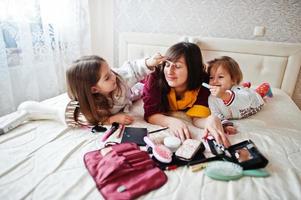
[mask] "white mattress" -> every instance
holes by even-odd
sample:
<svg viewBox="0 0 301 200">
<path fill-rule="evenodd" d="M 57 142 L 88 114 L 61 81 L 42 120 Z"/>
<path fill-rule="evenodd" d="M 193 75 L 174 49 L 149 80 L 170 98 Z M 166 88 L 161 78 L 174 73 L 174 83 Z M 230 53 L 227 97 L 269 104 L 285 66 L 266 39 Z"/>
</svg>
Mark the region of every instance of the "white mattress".
<svg viewBox="0 0 301 200">
<path fill-rule="evenodd" d="M 160 188 L 140 197 L 139 199 L 180 199 L 187 199 L 191 200 L 200 199 L 278 199 L 301 199 L 301 112 L 287 94 L 278 89 L 273 89 L 274 98 L 264 106 L 263 110 L 247 119 L 235 121 L 239 131 L 236 135 L 229 137 L 232 144 L 248 139 L 252 140 L 269 161 L 266 169 L 272 176 L 265 178 L 244 177 L 235 181 L 224 182 L 213 180 L 204 175 L 203 171 L 192 173 L 188 167 L 181 167 L 173 171 L 167 171 L 168 180 L 166 184 Z M 70 129 L 57 122 L 48 120 L 28 122 L 4 135 L 0 136 L 0 199 L 102 199 L 101 195 L 96 188 L 93 180 L 86 169 L 83 162 L 83 156 L 86 152 L 100 148 L 101 145 L 99 141 L 101 134 L 93 134 L 87 129 Z M 151 131 L 159 127 L 146 123 L 143 119 L 142 101 L 137 101 L 131 111 L 135 118 L 133 126 L 146 127 Z M 68 100 L 67 96 L 64 94 L 48 100 L 43 103 L 63 107 Z M 195 137 L 200 136 L 202 130 L 192 127 Z"/>
</svg>

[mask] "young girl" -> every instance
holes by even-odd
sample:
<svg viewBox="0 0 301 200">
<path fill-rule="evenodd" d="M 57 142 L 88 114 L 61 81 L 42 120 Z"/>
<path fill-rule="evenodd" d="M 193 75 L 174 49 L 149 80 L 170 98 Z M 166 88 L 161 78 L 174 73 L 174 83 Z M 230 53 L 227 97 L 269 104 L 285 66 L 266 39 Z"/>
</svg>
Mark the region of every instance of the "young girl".
<svg viewBox="0 0 301 200">
<path fill-rule="evenodd" d="M 187 116 L 191 117 L 194 125 L 205 129 L 205 134 L 209 133 L 214 136 L 218 143 L 223 144 L 227 147 L 230 144 L 225 135 L 221 123 L 220 119 L 213 115 L 210 115 L 210 111 L 208 105 L 208 101 L 209 91 L 202 87 L 201 86 L 202 82 L 208 82 L 208 75 L 205 71 L 200 48 L 195 44 L 187 42 L 180 42 L 170 47 L 167 51 L 165 56 L 167 60 L 151 74 L 148 77 L 145 82 L 143 98 L 144 104 L 144 118 L 150 123 L 167 127 L 178 137 L 183 141 L 191 137 L 188 126 L 181 120 L 169 115 L 169 111 L 181 111 L 185 112 Z"/>
<path fill-rule="evenodd" d="M 68 94 L 72 101 L 67 106 L 65 115 L 66 123 L 70 126 L 95 125 L 101 123 L 110 124 L 114 122 L 125 124 L 129 124 L 133 122 L 133 117 L 127 114 L 126 113 L 118 113 L 132 104 L 132 98 L 131 87 L 142 79 L 153 70 L 155 66 L 164 61 L 164 57 L 159 54 L 155 54 L 152 58 L 134 61 L 125 63 L 122 67 L 118 68 L 114 71 L 109 67 L 107 63 L 103 58 L 96 56 L 85 56 L 75 61 L 66 73 L 68 90 Z"/>
<path fill-rule="evenodd" d="M 260 86 L 255 90 L 245 87 L 239 85 L 242 80 L 243 76 L 239 66 L 237 62 L 231 58 L 226 56 L 221 57 L 208 62 L 208 67 L 210 90 L 211 94 L 209 97 L 209 105 L 211 112 L 217 116 L 222 120 L 222 124 L 226 126 L 226 132 L 231 133 L 235 133 L 231 130 L 231 126 L 227 128 L 227 124 L 232 125 L 227 119 L 238 119 L 245 118 L 258 112 L 262 108 L 264 104 L 263 97 L 267 95 L 271 95 L 270 87 L 266 82 Z"/>
</svg>

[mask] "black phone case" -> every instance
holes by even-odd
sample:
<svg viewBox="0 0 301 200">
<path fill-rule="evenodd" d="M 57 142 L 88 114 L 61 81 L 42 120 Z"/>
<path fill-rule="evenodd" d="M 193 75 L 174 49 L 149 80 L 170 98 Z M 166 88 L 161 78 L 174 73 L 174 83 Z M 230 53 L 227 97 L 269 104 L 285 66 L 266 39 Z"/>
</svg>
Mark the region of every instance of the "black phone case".
<svg viewBox="0 0 301 200">
<path fill-rule="evenodd" d="M 146 144 L 143 139 L 147 134 L 148 133 L 146 128 L 130 127 L 125 127 L 123 135 L 121 141 L 121 143 L 131 142 L 135 143 L 140 146 L 145 146 Z"/>
</svg>

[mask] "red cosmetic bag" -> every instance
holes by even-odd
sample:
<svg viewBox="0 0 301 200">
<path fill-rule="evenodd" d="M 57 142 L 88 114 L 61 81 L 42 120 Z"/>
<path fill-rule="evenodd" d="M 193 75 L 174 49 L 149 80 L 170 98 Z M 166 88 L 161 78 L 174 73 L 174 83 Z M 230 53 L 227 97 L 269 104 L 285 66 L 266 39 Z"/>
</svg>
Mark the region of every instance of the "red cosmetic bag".
<svg viewBox="0 0 301 200">
<path fill-rule="evenodd" d="M 154 162 L 149 156 L 147 152 L 141 151 L 136 143 L 122 143 L 106 147 L 102 149 L 89 152 L 85 154 L 84 159 L 86 167 L 93 178 L 98 189 L 105 199 L 112 200 L 124 200 L 136 198 L 150 191 L 158 188 L 166 183 L 167 177 L 164 172 L 157 167 Z"/>
</svg>

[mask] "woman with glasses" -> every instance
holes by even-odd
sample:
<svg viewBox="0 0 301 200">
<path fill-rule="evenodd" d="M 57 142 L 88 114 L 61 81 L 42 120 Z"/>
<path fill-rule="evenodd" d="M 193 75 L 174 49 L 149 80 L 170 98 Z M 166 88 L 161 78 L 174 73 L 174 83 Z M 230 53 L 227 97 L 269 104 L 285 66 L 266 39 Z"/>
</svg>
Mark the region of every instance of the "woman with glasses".
<svg viewBox="0 0 301 200">
<path fill-rule="evenodd" d="M 211 115 L 208 105 L 208 97 L 210 93 L 208 89 L 202 86 L 203 82 L 208 83 L 209 77 L 205 70 L 205 69 L 200 48 L 196 44 L 185 42 L 180 42 L 170 47 L 167 51 L 165 57 L 166 60 L 151 74 L 146 78 L 143 92 L 144 110 L 145 111 L 144 116 L 145 120 L 153 124 L 169 127 L 172 133 L 183 141 L 186 139 L 191 138 L 191 134 L 187 125 L 180 119 L 169 115 L 172 111 L 183 111 L 186 115 L 192 119 L 193 125 L 200 128 L 204 128 L 204 135 L 210 134 L 216 139 L 218 143 L 225 145 L 227 147 L 230 145 L 228 140 L 224 133 L 220 119 L 213 115 Z"/>
</svg>

